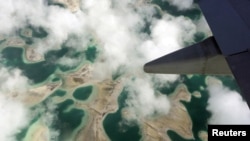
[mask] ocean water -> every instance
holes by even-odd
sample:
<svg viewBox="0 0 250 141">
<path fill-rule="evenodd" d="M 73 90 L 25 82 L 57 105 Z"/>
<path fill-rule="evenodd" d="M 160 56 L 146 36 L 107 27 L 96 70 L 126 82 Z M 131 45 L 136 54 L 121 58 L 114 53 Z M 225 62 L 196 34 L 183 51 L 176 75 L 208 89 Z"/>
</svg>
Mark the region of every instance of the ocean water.
<svg viewBox="0 0 250 141">
<path fill-rule="evenodd" d="M 195 140 L 195 141 L 199 141 L 201 139 L 198 137 L 198 133 L 201 131 L 207 131 L 207 123 L 209 116 L 210 118 L 210 113 L 206 110 L 208 98 L 209 98 L 208 91 L 207 93 L 206 87 L 205 80 L 207 76 L 205 75 L 194 75 L 193 77 L 189 79 L 187 76 L 182 76 L 184 81 L 182 82 L 187 86 L 188 90 L 191 94 L 197 91 L 201 93 L 201 97 L 199 98 L 192 96 L 191 101 L 187 103 L 188 102 L 182 102 L 186 108 L 191 118 L 193 125 L 192 130 Z M 176 134 L 169 132 L 168 134 L 173 140 L 181 138 L 178 134 Z M 203 87 L 205 89 L 200 89 Z"/>
<path fill-rule="evenodd" d="M 14 47 L 5 48 L 1 53 L 2 59 L 0 63 L 8 67 L 17 67 L 21 69 L 26 76 L 36 84 L 46 81 L 51 75 L 55 74 L 56 70 L 58 69 L 66 73 L 71 70 L 75 69 L 75 67 L 62 66 L 55 63 L 61 57 L 65 56 L 85 59 L 93 63 L 98 56 L 98 52 L 97 47 L 93 46 L 88 47 L 85 51 L 79 52 L 63 45 L 61 50 L 48 52 L 45 56 L 45 61 L 32 64 L 25 64 L 23 60 L 23 49 Z M 192 95 L 191 102 L 182 102 L 187 109 L 193 123 L 193 127 L 192 129 L 195 139 L 193 141 L 200 141 L 198 135 L 199 131 L 207 131 L 207 121 L 211 114 L 206 109 L 207 103 L 209 96 L 206 87 L 205 80 L 207 76 L 203 75 L 195 75 L 190 78 L 185 75 L 181 75 L 179 80 L 166 87 L 157 88 L 160 92 L 166 95 L 169 95 L 173 93 L 178 85 L 182 84 L 186 85 L 190 93 L 197 91 L 201 93 L 201 98 L 193 97 Z M 141 138 L 140 128 L 137 124 L 127 125 L 122 123 L 121 109 L 125 107 L 125 102 L 127 98 L 127 91 L 123 90 L 118 99 L 119 107 L 117 112 L 108 114 L 103 121 L 103 126 L 106 133 L 112 141 L 139 141 Z M 70 99 L 67 99 L 60 103 L 54 103 L 57 107 L 56 111 L 58 114 L 57 118 L 54 123 L 50 128 L 61 131 L 59 138 L 60 141 L 66 136 L 72 135 L 83 121 L 82 120 L 86 114 L 83 110 L 74 108 L 74 100 Z M 167 11 L 174 16 L 179 16 L 181 15 L 186 16 L 194 20 L 200 17 L 201 13 L 198 9 L 194 9 L 186 11 L 179 11 L 168 3 L 161 0 L 153 0 L 153 3 L 159 5 L 161 9 Z M 85 100 L 89 97 L 92 92 L 92 86 L 91 86 L 77 88 L 73 94 L 76 99 Z M 229 76 L 214 76 L 222 81 L 223 84 L 233 90 L 239 91 L 239 89 L 233 78 Z M 38 38 L 45 38 L 47 35 L 46 31 L 39 27 L 30 27 L 33 32 L 33 37 Z M 190 141 L 183 138 L 174 131 L 169 131 L 165 133 L 174 141 Z M 45 106 L 47 101 L 55 96 L 63 97 L 68 94 L 65 90 L 58 89 L 49 98 L 40 104 Z M 21 140 L 26 134 L 29 128 L 28 126 L 16 136 L 18 140 Z M 122 67 L 114 73 L 113 78 L 115 80 L 124 74 Z M 204 34 L 198 33 L 195 36 L 195 41 L 199 41 L 205 38 Z M 41 117 L 41 113 L 34 117 L 30 124 L 31 125 L 37 121 Z M 22 37 L 28 45 L 33 43 L 31 38 Z M 61 77 L 54 77 L 51 81 L 60 81 Z M 161 15 L 154 15 L 160 19 Z M 146 27 L 145 32 L 150 31 Z M 80 95 L 80 93 L 86 93 L 86 95 Z M 37 108 L 35 105 L 34 109 Z"/>
<path fill-rule="evenodd" d="M 52 97 L 57 96 L 62 97 L 66 95 L 67 93 L 67 92 L 61 89 L 58 89 L 52 93 L 51 96 Z"/>
<path fill-rule="evenodd" d="M 206 106 L 208 98 L 208 93 L 204 90 L 200 90 L 201 86 L 205 87 L 205 77 L 207 76 L 201 75 L 197 75 L 193 76 L 190 80 L 187 76 L 183 75 L 179 78 L 183 81 L 177 81 L 171 84 L 169 85 L 171 86 L 161 88 L 161 92 L 164 94 L 168 95 L 173 93 L 176 88 L 179 84 L 185 84 L 187 87 L 190 93 L 192 93 L 196 91 L 200 92 L 202 96 L 201 98 L 197 98 L 193 96 L 192 95 L 191 102 L 182 102 L 187 109 L 193 123 L 193 128 L 192 130 L 194 135 L 195 141 L 199 141 L 200 140 L 198 136 L 199 131 L 206 131 L 207 129 L 207 120 L 211 114 L 206 110 Z M 125 107 L 125 101 L 127 96 L 127 92 L 124 90 L 119 97 L 118 102 L 119 100 L 119 110 L 115 113 L 109 114 L 105 119 L 103 123 L 105 131 L 112 141 L 125 141 L 130 140 L 135 141 L 139 141 L 141 138 L 139 127 L 137 124 L 133 124 L 133 126 L 129 126 L 124 124 L 119 124 L 122 122 L 121 111 L 122 108 Z M 166 136 L 167 135 L 174 141 L 189 141 L 179 136 L 176 132 L 170 130 L 170 131 L 166 132 Z"/>
<path fill-rule="evenodd" d="M 9 47 L 4 49 L 3 49 L 1 53 L 3 60 L 2 58 L 1 64 L 2 64 L 8 67 L 12 67 L 14 68 L 16 67 L 22 70 L 24 75 L 26 76 L 35 83 L 39 83 L 46 80 L 51 74 L 55 72 L 56 68 L 56 66 L 52 63 L 50 63 L 46 61 L 44 61 L 32 64 L 28 64 L 24 63 L 22 55 L 23 55 L 23 48 Z"/>
<path fill-rule="evenodd" d="M 49 76 L 53 74 L 58 69 L 63 72 L 67 73 L 69 71 L 76 69 L 80 64 L 76 65 L 73 67 L 64 66 L 57 63 L 58 59 L 59 59 L 64 56 L 70 57 L 73 58 L 79 58 L 80 60 L 93 61 L 96 59 L 97 55 L 97 51 L 95 47 L 91 46 L 92 47 L 87 48 L 87 50 L 83 52 L 78 52 L 75 50 L 68 47 L 62 47 L 62 49 L 55 51 L 49 51 L 49 52 L 45 54 L 45 60 L 37 63 L 34 63 L 28 64 L 23 61 L 24 54 L 24 50 L 23 48 L 11 47 L 4 48 L 1 53 L 2 60 L 1 58 L 0 63 L 1 64 L 7 67 L 14 68 L 16 67 L 22 70 L 24 75 L 26 76 L 35 83 L 40 83 L 47 80 Z"/>
<path fill-rule="evenodd" d="M 199 137 L 199 131 L 207 131 L 208 120 L 211 114 L 206 108 L 207 106 L 207 102 L 209 97 L 208 92 L 206 89 L 207 85 L 206 86 L 205 80 L 209 75 L 194 75 L 190 78 L 185 75 L 181 75 L 179 80 L 171 84 L 167 87 L 162 87 L 164 88 L 159 89 L 163 94 L 168 95 L 172 94 L 175 90 L 178 85 L 183 84 L 186 86 L 190 94 L 196 92 L 200 92 L 201 97 L 192 96 L 190 102 L 181 101 L 186 108 L 188 113 L 191 118 L 193 124 L 192 129 L 194 139 L 189 140 L 185 139 L 179 135 L 175 131 L 169 130 L 166 134 L 174 141 L 202 141 Z M 108 116 L 104 120 L 103 125 L 106 132 L 112 141 L 125 141 L 129 140 L 136 141 L 140 141 L 141 137 L 139 126 L 136 124 L 132 124 L 132 127 L 125 124 L 122 124 L 121 109 L 125 107 L 125 102 L 127 97 L 127 93 L 124 89 L 118 99 L 119 105 L 119 109 L 117 112 L 106 115 Z M 213 76 L 218 78 L 222 81 L 224 85 L 234 90 L 238 88 L 232 76 Z"/>
<path fill-rule="evenodd" d="M 87 100 L 91 94 L 93 89 L 93 86 L 89 85 L 91 86 L 86 86 L 77 88 L 73 93 L 73 97 L 79 100 Z"/>
<path fill-rule="evenodd" d="M 103 122 L 103 126 L 105 130 L 106 133 L 112 141 L 139 141 L 141 137 L 140 132 L 139 126 L 135 124 L 132 126 L 125 125 L 125 124 L 121 126 L 122 118 L 121 114 L 121 110 L 124 106 L 125 108 L 125 101 L 127 98 L 127 94 L 129 93 L 125 90 L 123 90 L 121 94 L 120 94 L 118 98 L 119 108 L 115 113 L 108 114 L 104 120 Z"/>
<path fill-rule="evenodd" d="M 158 0 L 152 0 L 152 3 L 157 5 L 162 9 L 160 10 L 166 11 L 172 15 L 175 16 L 183 16 L 188 17 L 193 20 L 197 19 L 201 16 L 201 12 L 200 10 L 195 8 L 195 9 L 180 10 L 179 11 L 177 7 L 171 5 L 168 1 Z M 198 0 L 194 0 L 195 3 Z"/>
</svg>

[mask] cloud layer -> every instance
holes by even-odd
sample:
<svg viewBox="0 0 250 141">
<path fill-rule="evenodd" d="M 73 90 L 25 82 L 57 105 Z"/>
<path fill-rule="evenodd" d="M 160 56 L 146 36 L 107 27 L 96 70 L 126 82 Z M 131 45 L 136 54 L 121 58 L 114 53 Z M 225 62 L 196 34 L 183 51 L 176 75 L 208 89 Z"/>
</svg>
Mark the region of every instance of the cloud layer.
<svg viewBox="0 0 250 141">
<path fill-rule="evenodd" d="M 163 115 L 167 114 L 170 108 L 170 103 L 166 95 L 158 94 L 156 96 L 153 86 L 147 81 L 145 81 L 145 79 L 138 78 L 134 80 L 131 80 L 129 84 L 126 88 L 128 92 L 128 98 L 126 102 L 127 108 L 128 109 L 126 109 L 130 116 L 129 115 L 126 119 L 128 120 L 140 122 L 140 120 L 149 117 L 159 114 Z"/>
<path fill-rule="evenodd" d="M 193 4 L 193 0 L 164 0 L 162 1 L 167 1 L 172 5 L 176 6 L 179 10 L 186 10 L 192 8 Z"/>
<path fill-rule="evenodd" d="M 154 85 L 163 86 L 178 79 L 179 75 L 157 75 L 145 74 L 142 68 L 145 63 L 171 52 L 184 47 L 186 43 L 190 44 L 194 42 L 193 36 L 198 32 L 201 32 L 208 36 L 212 34 L 208 27 L 204 18 L 200 17 L 197 21 L 193 21 L 187 17 L 183 16 L 175 17 L 166 12 L 160 11 L 153 5 L 148 4 L 132 0 L 102 0 L 98 1 L 88 0 L 82 0 L 77 11 L 73 12 L 68 9 L 54 5 L 49 5 L 47 0 L 9 0 L 0 5 L 0 19 L 5 22 L 0 22 L 1 30 L 0 35 L 7 36 L 15 35 L 17 31 L 30 25 L 37 28 L 42 27 L 49 35 L 44 38 L 34 38 L 34 42 L 32 45 L 39 53 L 44 54 L 48 51 L 53 50 L 59 50 L 64 44 L 79 51 L 86 50 L 92 38 L 98 49 L 98 56 L 96 60 L 92 65 L 94 72 L 94 78 L 100 80 L 107 79 L 111 79 L 113 74 L 122 68 L 124 73 L 122 77 L 123 82 L 129 92 L 126 107 L 130 112 L 132 121 L 154 115 L 156 113 L 167 114 L 170 106 L 167 96 L 159 94 L 155 91 Z M 213 84 L 208 83 L 208 90 L 210 94 L 209 105 L 207 109 L 213 113 L 209 123 L 249 123 L 249 112 L 241 98 L 236 92 L 230 91 L 219 83 Z M 9 127 L 5 124 L 7 120 L 13 118 L 13 121 L 25 120 L 27 115 L 27 108 L 23 106 L 20 102 L 15 102 L 6 96 L 14 90 L 18 90 L 24 94 L 27 88 L 30 84 L 27 78 L 22 75 L 20 70 L 15 69 L 11 71 L 4 69 L 0 69 L 0 104 L 4 102 L 5 109 L 0 109 L 0 113 L 5 113 L 10 110 L 15 111 L 16 116 L 11 118 L 11 113 L 7 113 L 5 118 L 0 119 L 2 129 L 7 128 L 4 135 L 0 140 L 11 140 L 7 136 L 12 135 L 25 125 L 25 122 L 21 124 L 13 124 L 13 127 Z M 182 10 L 193 8 L 193 0 L 166 0 L 171 4 Z M 81 59 L 64 56 L 58 60 L 58 64 L 72 67 L 78 64 Z M 227 111 L 228 107 L 235 109 L 234 113 Z M 162 18 L 156 18 L 155 14 L 160 14 Z M 21 119 L 14 119 L 19 116 Z"/>
<path fill-rule="evenodd" d="M 250 124 L 250 113 L 249 108 L 246 102 L 244 101 L 243 100 L 241 95 L 235 91 L 229 90 L 227 87 L 223 86 L 221 81 L 215 78 L 211 77 L 209 77 L 208 79 L 207 77 L 208 90 L 210 98 L 209 97 L 207 110 L 211 112 L 213 116 L 209 119 L 209 123 L 212 124 Z"/>
<path fill-rule="evenodd" d="M 1 114 L 0 123 L 1 132 L 0 136 L 0 140 L 5 141 L 14 141 L 15 139 L 15 134 L 17 134 L 19 130 L 20 130 L 26 126 L 27 126 L 28 123 L 30 119 L 28 118 L 29 116 L 29 111 L 21 102 L 10 99 L 4 96 L 4 94 L 0 93 L 0 116 Z"/>
<path fill-rule="evenodd" d="M 0 123 L 0 130 L 1 128 L 0 140 L 7 141 L 13 141 L 15 140 L 15 136 L 19 131 L 20 130 L 26 126 L 30 120 L 29 116 L 30 112 L 28 108 L 20 101 L 21 97 L 27 94 L 26 92 L 30 83 L 29 83 L 27 78 L 21 75 L 21 71 L 17 69 L 9 70 L 4 68 L 0 68 L 0 116 L 1 114 Z"/>
<path fill-rule="evenodd" d="M 140 109 L 140 106 L 145 106 L 142 102 L 144 97 L 147 97 L 147 106 L 153 109 L 141 113 L 140 116 L 147 116 L 154 112 L 161 112 L 165 113 L 169 107 L 166 96 L 156 95 L 151 80 L 157 77 L 157 84 L 163 84 L 177 80 L 179 75 L 166 75 L 163 77 L 159 75 L 149 75 L 144 73 L 142 68 L 145 63 L 151 60 L 181 48 L 184 47 L 184 42 L 193 42 L 193 37 L 197 30 L 195 23 L 188 18 L 183 16 L 175 17 L 167 13 L 157 11 L 157 8 L 153 5 L 147 4 L 142 1 L 138 2 L 133 0 L 126 0 L 122 1 L 114 0 L 104 0 L 100 1 L 86 0 L 81 0 L 78 11 L 72 12 L 68 9 L 54 5 L 50 5 L 47 0 L 9 0 L 0 6 L 0 16 L 2 20 L 10 24 L 0 23 L 3 30 L 0 31 L 1 35 L 9 36 L 15 34 L 17 30 L 24 28 L 30 25 L 37 28 L 42 27 L 49 35 L 44 38 L 34 38 L 34 42 L 32 45 L 40 54 L 44 54 L 50 50 L 59 50 L 64 43 L 69 46 L 78 50 L 85 50 L 89 43 L 90 38 L 94 39 L 98 47 L 99 53 L 97 60 L 93 65 L 94 69 L 94 77 L 97 79 L 109 79 L 119 68 L 123 67 L 125 73 L 123 79 L 124 84 L 130 86 L 130 103 L 128 100 L 128 108 Z M 73 66 L 80 60 L 64 56 L 57 63 L 68 66 Z M 191 7 L 193 1 L 188 1 L 184 3 L 179 1 L 170 1 L 182 9 Z M 141 77 L 134 82 L 129 81 L 134 77 Z M 14 89 L 14 85 L 9 87 L 5 87 L 2 89 Z M 142 104 L 135 106 L 135 99 Z M 162 102 L 162 105 L 158 108 L 156 102 Z M 158 18 L 153 15 L 160 14 L 163 18 Z M 147 28 L 149 32 L 143 32 Z M 5 85 L 10 85 L 8 81 Z M 139 88 L 140 83 L 144 83 Z M 13 79 L 13 82 L 17 80 Z M 135 85 L 134 87 L 130 83 Z"/>
</svg>

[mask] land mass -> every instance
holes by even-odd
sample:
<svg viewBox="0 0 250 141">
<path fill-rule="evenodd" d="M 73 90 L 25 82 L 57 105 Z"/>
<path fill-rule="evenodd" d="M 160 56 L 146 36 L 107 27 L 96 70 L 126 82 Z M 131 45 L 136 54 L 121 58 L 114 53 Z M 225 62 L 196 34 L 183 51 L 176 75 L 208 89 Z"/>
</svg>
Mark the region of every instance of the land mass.
<svg viewBox="0 0 250 141">
<path fill-rule="evenodd" d="M 141 119 L 139 124 L 141 129 L 142 135 L 142 140 L 145 141 L 171 141 L 171 140 L 167 134 L 167 131 L 171 130 L 175 132 L 181 136 L 186 139 L 194 139 L 192 131 L 192 121 L 185 107 L 181 102 L 182 101 L 190 102 L 192 96 L 184 85 L 180 85 L 173 94 L 172 94 L 168 96 L 171 104 L 171 106 L 170 110 L 167 115 L 158 115 Z M 130 118 L 125 116 L 129 116 L 129 111 L 123 110 L 123 117 L 128 118 Z"/>
</svg>

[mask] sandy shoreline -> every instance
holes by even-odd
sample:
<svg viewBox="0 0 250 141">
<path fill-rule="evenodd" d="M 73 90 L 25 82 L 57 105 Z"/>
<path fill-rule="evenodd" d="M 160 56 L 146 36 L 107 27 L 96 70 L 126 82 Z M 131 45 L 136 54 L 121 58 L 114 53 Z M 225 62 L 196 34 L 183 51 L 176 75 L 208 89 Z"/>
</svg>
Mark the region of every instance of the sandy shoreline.
<svg viewBox="0 0 250 141">
<path fill-rule="evenodd" d="M 187 90 L 185 86 L 179 86 L 174 93 L 169 96 L 169 97 L 171 104 L 171 108 L 168 114 L 166 115 L 161 116 L 152 118 L 150 118 L 143 120 L 141 127 L 143 138 L 143 140 L 148 141 L 157 141 L 162 140 L 167 141 L 171 141 L 171 139 L 167 136 L 166 131 L 171 130 L 175 132 L 181 136 L 186 139 L 194 139 L 192 131 L 192 121 L 185 107 L 180 101 L 180 100 L 188 102 L 190 102 L 191 98 L 191 95 Z"/>
</svg>

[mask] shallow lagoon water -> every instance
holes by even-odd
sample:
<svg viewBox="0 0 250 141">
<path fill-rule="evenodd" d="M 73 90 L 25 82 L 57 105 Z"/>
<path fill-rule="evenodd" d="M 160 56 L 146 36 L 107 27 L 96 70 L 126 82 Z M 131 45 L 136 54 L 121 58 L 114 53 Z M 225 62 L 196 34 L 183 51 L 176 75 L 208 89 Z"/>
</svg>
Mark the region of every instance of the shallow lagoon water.
<svg viewBox="0 0 250 141">
<path fill-rule="evenodd" d="M 79 100 L 87 100 L 91 94 L 93 89 L 93 86 L 83 86 L 85 87 L 80 87 L 76 89 L 73 93 L 74 98 L 78 99 Z"/>
</svg>

